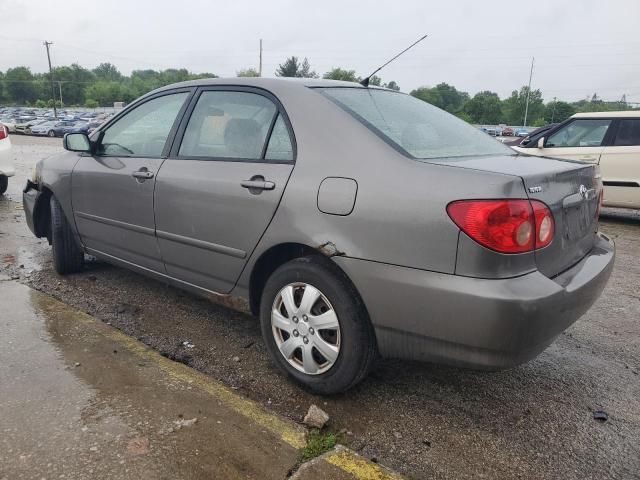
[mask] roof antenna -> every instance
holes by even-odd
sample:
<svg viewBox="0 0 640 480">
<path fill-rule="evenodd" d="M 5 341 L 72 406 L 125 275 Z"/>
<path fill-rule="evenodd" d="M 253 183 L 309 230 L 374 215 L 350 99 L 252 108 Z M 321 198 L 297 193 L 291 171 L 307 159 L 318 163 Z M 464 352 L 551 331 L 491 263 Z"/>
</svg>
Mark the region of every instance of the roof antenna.
<svg viewBox="0 0 640 480">
<path fill-rule="evenodd" d="M 377 69 L 372 73 L 361 81 L 360 80 L 360 84 L 365 87 L 368 87 L 371 77 L 376 73 L 396 59 L 423 40 L 429 36 L 426 34 L 419 39 L 408 47 L 399 53 Z"/>
</svg>

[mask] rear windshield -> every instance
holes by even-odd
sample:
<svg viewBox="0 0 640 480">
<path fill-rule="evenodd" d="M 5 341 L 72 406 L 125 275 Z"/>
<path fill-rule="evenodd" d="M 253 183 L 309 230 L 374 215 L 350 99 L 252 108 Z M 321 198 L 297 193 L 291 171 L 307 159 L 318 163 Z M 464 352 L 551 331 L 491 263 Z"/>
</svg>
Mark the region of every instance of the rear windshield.
<svg viewBox="0 0 640 480">
<path fill-rule="evenodd" d="M 512 150 L 471 125 L 444 111 L 412 96 L 387 90 L 363 88 L 340 88 L 333 87 L 317 89 L 384 139 L 409 156 L 419 159 L 471 156 L 478 155 L 515 155 Z"/>
</svg>

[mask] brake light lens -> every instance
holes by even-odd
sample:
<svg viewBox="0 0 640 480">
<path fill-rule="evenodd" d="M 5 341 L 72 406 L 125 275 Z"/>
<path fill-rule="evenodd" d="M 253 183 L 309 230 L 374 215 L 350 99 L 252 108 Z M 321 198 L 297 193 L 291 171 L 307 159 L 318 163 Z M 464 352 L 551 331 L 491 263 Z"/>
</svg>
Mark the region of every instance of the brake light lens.
<svg viewBox="0 0 640 480">
<path fill-rule="evenodd" d="M 9 133 L 7 127 L 1 124 L 0 125 L 0 140 L 7 138 L 9 135 Z"/>
<path fill-rule="evenodd" d="M 529 252 L 549 245 L 553 239 L 555 226 L 551 212 L 545 204 L 536 200 L 531 201 L 522 199 L 507 199 L 503 200 L 466 200 L 454 201 L 447 206 L 447 213 L 460 229 L 481 245 L 498 252 L 511 254 Z"/>
</svg>

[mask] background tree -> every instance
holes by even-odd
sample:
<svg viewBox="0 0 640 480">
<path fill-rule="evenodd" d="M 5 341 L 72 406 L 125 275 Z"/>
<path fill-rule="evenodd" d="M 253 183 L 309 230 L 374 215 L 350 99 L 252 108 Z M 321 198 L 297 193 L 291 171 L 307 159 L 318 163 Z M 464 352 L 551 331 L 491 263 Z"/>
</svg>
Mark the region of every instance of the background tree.
<svg viewBox="0 0 640 480">
<path fill-rule="evenodd" d="M 454 114 L 462 111 L 463 106 L 469 99 L 468 93 L 456 90 L 458 89 L 445 83 L 441 83 L 432 88 L 426 87 L 421 87 L 409 93 L 413 96 L 449 112 Z"/>
<path fill-rule="evenodd" d="M 356 74 L 355 70 L 348 70 L 337 67 L 331 70 L 323 75 L 323 79 L 339 80 L 351 82 L 359 82 L 360 78 Z"/>
<path fill-rule="evenodd" d="M 562 101 L 553 101 L 546 104 L 545 107 L 544 117 L 545 123 L 558 123 L 564 121 L 576 112 L 576 108 L 572 105 L 566 102 Z"/>
<path fill-rule="evenodd" d="M 385 87 L 392 90 L 398 91 L 401 89 L 395 81 L 391 81 L 383 85 Z"/>
<path fill-rule="evenodd" d="M 276 76 L 283 77 L 312 78 L 319 78 L 315 71 L 312 71 L 307 58 L 305 57 L 303 61 L 299 63 L 298 57 L 293 56 L 286 59 L 284 63 L 280 64 L 275 72 Z"/>
<path fill-rule="evenodd" d="M 497 93 L 489 91 L 484 91 L 478 93 L 464 105 L 464 111 L 468 116 L 470 122 L 480 124 L 499 124 L 502 120 L 502 108 L 501 101 Z"/>
<path fill-rule="evenodd" d="M 95 82 L 96 78 L 94 73 L 84 68 L 77 64 L 73 64 L 70 66 L 63 66 L 54 68 L 54 80 L 56 96 L 56 100 L 60 100 L 59 94 L 62 89 L 62 102 L 67 105 L 80 105 L 84 103 L 85 95 L 85 90 L 88 85 Z"/>
<path fill-rule="evenodd" d="M 16 67 L 8 70 L 7 71 L 4 78 L 5 82 L 7 95 L 13 103 L 20 104 L 32 103 L 38 98 L 38 92 L 34 82 L 35 78 L 29 68 L 25 67 Z"/>
<path fill-rule="evenodd" d="M 106 62 L 107 63 L 101 63 L 92 71 L 96 78 L 100 80 L 113 81 L 122 81 L 123 77 L 119 70 L 118 70 L 116 66 L 110 63 Z"/>
<path fill-rule="evenodd" d="M 239 77 L 260 77 L 259 72 L 254 68 L 249 68 L 245 69 L 242 69 L 236 72 L 236 76 Z"/>
<path fill-rule="evenodd" d="M 513 90 L 511 96 L 503 101 L 504 123 L 511 125 L 523 125 L 528 88 L 527 86 L 523 86 L 519 91 Z M 538 89 L 530 91 L 529 104 L 527 118 L 527 123 L 531 125 L 537 120 L 544 117 L 545 109 L 541 91 Z"/>
</svg>

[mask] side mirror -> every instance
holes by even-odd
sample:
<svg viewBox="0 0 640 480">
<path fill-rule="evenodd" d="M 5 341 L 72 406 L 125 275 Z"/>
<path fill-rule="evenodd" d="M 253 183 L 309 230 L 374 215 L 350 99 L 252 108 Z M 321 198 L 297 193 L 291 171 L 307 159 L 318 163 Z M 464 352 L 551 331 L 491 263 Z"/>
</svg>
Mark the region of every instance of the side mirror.
<svg viewBox="0 0 640 480">
<path fill-rule="evenodd" d="M 541 149 L 544 148 L 544 143 L 545 139 L 544 137 L 540 137 L 537 143 L 537 148 Z"/>
<path fill-rule="evenodd" d="M 91 143 L 87 135 L 83 133 L 68 133 L 64 135 L 63 144 L 64 148 L 69 151 L 78 152 L 91 152 Z"/>
</svg>

